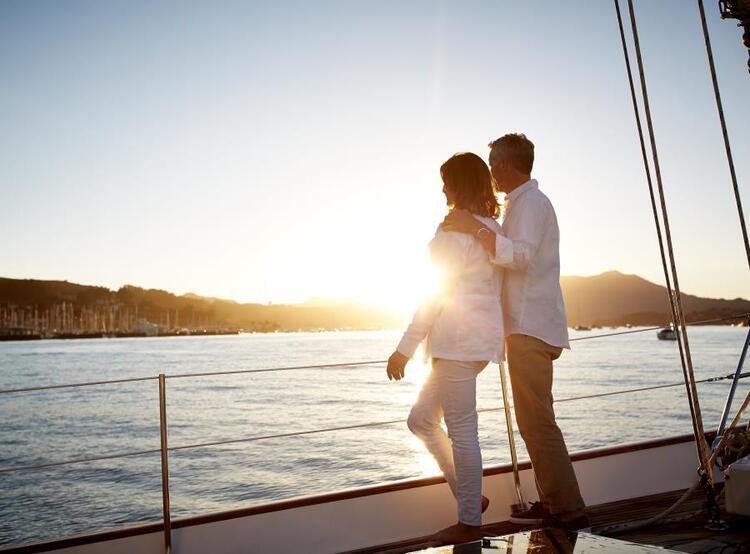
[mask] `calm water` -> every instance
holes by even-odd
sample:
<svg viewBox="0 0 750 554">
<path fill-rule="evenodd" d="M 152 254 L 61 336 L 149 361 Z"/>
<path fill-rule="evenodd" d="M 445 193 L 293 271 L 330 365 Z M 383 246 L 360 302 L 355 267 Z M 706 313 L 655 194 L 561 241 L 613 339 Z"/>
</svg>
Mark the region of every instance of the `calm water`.
<svg viewBox="0 0 750 554">
<path fill-rule="evenodd" d="M 438 473 L 430 457 L 402 424 L 176 451 L 170 454 L 172 516 L 176 517 L 230 509 L 275 500 Z M 405 418 L 428 369 L 412 361 L 405 382 L 388 382 L 382 365 L 167 380 L 170 446 Z M 386 359 L 399 338 L 396 331 L 321 333 L 0 343 L 0 389 L 49 384 L 180 373 Z M 0 467 L 12 466 L 159 448 L 157 381 L 142 382 L 0 396 Z M 54 538 L 132 523 L 160 520 L 160 462 L 157 454 L 46 469 L 0 474 L 0 544 L 6 545 Z M 560 398 L 679 381 L 682 377 L 675 343 L 657 341 L 653 332 L 577 342 L 556 364 L 555 397 Z M 692 432 L 683 386 L 653 391 L 557 404 L 556 410 L 571 451 Z M 728 327 L 692 328 L 691 343 L 698 378 L 733 373 L 747 330 Z M 480 414 L 480 435 L 485 465 L 509 461 L 503 418 L 500 411 Z M 717 422 L 729 383 L 699 385 L 705 422 Z M 478 407 L 499 406 L 499 378 L 497 366 L 490 366 L 479 376 Z"/>
</svg>

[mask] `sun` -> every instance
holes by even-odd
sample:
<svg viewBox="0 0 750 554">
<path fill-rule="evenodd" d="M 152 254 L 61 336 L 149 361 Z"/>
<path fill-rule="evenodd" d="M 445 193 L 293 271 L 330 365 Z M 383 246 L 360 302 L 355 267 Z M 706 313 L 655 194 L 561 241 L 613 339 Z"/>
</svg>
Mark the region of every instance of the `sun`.
<svg viewBox="0 0 750 554">
<path fill-rule="evenodd" d="M 420 304 L 439 292 L 442 286 L 443 279 L 439 270 L 431 264 L 427 255 L 416 255 L 403 263 L 404 270 L 395 275 L 378 272 L 373 272 L 366 287 L 370 301 L 381 306 L 406 313 L 411 314 Z"/>
<path fill-rule="evenodd" d="M 441 281 L 440 272 L 431 264 L 428 246 L 442 215 L 419 209 L 407 217 L 392 215 L 391 219 L 374 217 L 369 220 L 360 218 L 346 225 L 347 220 L 310 230 L 308 234 L 314 238 L 308 240 L 304 237 L 290 249 L 280 251 L 273 265 L 273 276 L 269 278 L 268 285 L 273 301 L 283 303 L 298 303 L 313 298 L 361 302 L 396 312 L 407 318 L 429 296 L 439 290 Z M 250 274 L 257 269 L 249 257 L 242 270 Z"/>
</svg>

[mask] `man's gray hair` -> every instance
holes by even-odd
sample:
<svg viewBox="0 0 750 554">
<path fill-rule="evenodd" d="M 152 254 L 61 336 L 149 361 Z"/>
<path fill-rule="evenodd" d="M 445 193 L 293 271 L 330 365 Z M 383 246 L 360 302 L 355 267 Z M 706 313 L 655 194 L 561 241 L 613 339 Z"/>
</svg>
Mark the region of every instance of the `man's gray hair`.
<svg viewBox="0 0 750 554">
<path fill-rule="evenodd" d="M 510 133 L 490 142 L 488 146 L 501 158 L 510 161 L 512 166 L 518 171 L 525 174 L 530 174 L 532 170 L 534 161 L 534 145 L 524 134 L 516 133 Z"/>
</svg>

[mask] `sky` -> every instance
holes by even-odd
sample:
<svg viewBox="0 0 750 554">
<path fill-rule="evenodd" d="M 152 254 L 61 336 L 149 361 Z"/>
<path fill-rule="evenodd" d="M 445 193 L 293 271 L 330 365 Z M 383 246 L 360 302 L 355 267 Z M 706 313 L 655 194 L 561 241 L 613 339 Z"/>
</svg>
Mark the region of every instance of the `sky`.
<svg viewBox="0 0 750 554">
<path fill-rule="evenodd" d="M 486 159 L 488 141 L 509 132 L 524 132 L 537 145 L 534 175 L 555 206 L 560 226 L 562 275 L 592 275 L 614 269 L 664 283 L 613 5 L 610 1 L 374 2 L 56 2 L 5 1 L 0 11 L 0 277 L 66 280 L 115 288 L 128 284 L 252 302 L 299 302 L 311 297 L 347 298 L 405 307 L 421 295 L 428 279 L 426 245 L 446 212 L 438 166 L 456 151 L 473 151 Z M 750 297 L 750 280 L 713 96 L 696 4 L 689 0 L 635 1 L 635 5 L 682 291 L 709 297 Z M 736 22 L 720 20 L 716 3 L 708 0 L 706 9 L 742 199 L 750 207 L 750 78 Z"/>
</svg>

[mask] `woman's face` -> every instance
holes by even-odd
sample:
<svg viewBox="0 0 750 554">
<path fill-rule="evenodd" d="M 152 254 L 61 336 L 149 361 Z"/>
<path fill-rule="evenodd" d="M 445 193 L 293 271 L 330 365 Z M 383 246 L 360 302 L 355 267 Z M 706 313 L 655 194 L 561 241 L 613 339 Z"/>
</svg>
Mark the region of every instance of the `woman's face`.
<svg viewBox="0 0 750 554">
<path fill-rule="evenodd" d="M 442 190 L 446 198 L 446 203 L 448 207 L 453 207 L 455 203 L 455 197 L 453 193 L 450 189 L 445 183 Z"/>
</svg>

